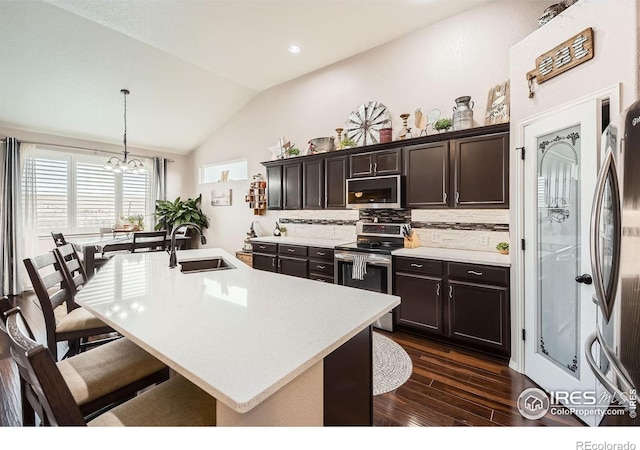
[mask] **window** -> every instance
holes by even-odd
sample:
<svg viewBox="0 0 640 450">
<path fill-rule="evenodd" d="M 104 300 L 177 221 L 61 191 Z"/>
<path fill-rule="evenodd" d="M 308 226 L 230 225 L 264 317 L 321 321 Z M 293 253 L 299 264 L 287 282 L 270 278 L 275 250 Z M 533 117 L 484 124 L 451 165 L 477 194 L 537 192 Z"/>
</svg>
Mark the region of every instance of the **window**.
<svg viewBox="0 0 640 450">
<path fill-rule="evenodd" d="M 223 181 L 242 180 L 246 180 L 248 177 L 248 164 L 247 159 L 241 159 L 243 160 L 230 161 L 200 166 L 200 184 Z"/>
<path fill-rule="evenodd" d="M 103 170 L 105 158 L 74 153 L 68 153 L 39 149 L 25 156 L 23 163 L 22 183 L 23 191 L 23 208 L 26 224 L 37 231 L 38 235 L 47 235 L 54 230 L 69 234 L 78 233 L 96 233 L 102 227 L 113 226 L 117 213 L 125 218 L 136 215 L 147 217 L 150 203 L 150 175 L 145 172 L 140 174 L 126 173 L 117 174 Z"/>
</svg>

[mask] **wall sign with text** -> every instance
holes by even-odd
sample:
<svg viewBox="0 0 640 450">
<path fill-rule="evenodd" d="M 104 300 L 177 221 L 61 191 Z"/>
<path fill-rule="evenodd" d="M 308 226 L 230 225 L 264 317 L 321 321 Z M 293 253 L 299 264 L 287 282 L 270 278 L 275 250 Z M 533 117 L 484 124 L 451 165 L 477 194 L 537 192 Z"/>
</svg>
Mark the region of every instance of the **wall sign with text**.
<svg viewBox="0 0 640 450">
<path fill-rule="evenodd" d="M 536 58 L 536 68 L 526 74 L 529 86 L 529 97 L 532 98 L 534 94 L 532 88 L 534 79 L 540 84 L 585 62 L 593 58 L 594 52 L 593 30 L 589 27 L 576 35 Z"/>
</svg>

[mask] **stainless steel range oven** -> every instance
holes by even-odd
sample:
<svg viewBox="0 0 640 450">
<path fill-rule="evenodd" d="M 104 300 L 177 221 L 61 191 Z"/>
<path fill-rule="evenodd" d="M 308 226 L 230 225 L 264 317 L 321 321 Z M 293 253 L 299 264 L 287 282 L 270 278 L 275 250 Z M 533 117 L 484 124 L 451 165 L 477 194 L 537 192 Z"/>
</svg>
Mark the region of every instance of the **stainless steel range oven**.
<svg viewBox="0 0 640 450">
<path fill-rule="evenodd" d="M 404 233 L 408 228 L 408 224 L 387 223 L 367 223 L 362 225 L 362 230 L 358 234 L 356 242 L 335 247 L 334 260 L 335 284 L 389 294 L 393 294 L 392 250 L 404 247 Z M 390 331 L 394 330 L 393 312 L 390 311 L 373 324 L 375 327 Z"/>
</svg>

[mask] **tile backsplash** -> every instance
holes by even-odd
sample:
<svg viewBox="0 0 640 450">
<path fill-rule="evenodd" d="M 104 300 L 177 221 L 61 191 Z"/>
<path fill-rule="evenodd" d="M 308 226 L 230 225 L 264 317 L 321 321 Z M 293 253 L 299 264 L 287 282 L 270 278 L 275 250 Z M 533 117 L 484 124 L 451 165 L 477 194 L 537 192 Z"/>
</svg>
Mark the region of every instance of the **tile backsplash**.
<svg viewBox="0 0 640 450">
<path fill-rule="evenodd" d="M 509 241 L 509 210 L 503 209 L 463 210 L 430 210 L 426 209 L 416 210 L 305 210 L 281 211 L 277 212 L 279 224 L 286 225 L 288 236 L 354 241 L 356 237 L 355 227 L 356 221 L 361 220 L 365 222 L 378 220 L 380 222 L 410 222 L 418 235 L 422 246 L 483 251 L 494 251 L 498 242 Z"/>
</svg>

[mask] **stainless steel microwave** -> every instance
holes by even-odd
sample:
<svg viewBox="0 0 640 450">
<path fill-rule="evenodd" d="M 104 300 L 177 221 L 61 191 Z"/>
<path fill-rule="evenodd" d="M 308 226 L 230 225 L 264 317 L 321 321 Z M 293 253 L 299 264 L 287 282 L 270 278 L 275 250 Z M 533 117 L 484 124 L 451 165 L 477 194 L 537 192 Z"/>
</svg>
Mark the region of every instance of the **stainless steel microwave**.
<svg viewBox="0 0 640 450">
<path fill-rule="evenodd" d="M 346 197 L 347 208 L 384 208 L 388 209 L 401 208 L 403 204 L 402 191 L 402 176 L 397 175 L 391 176 L 383 176 L 346 179 Z"/>
</svg>

